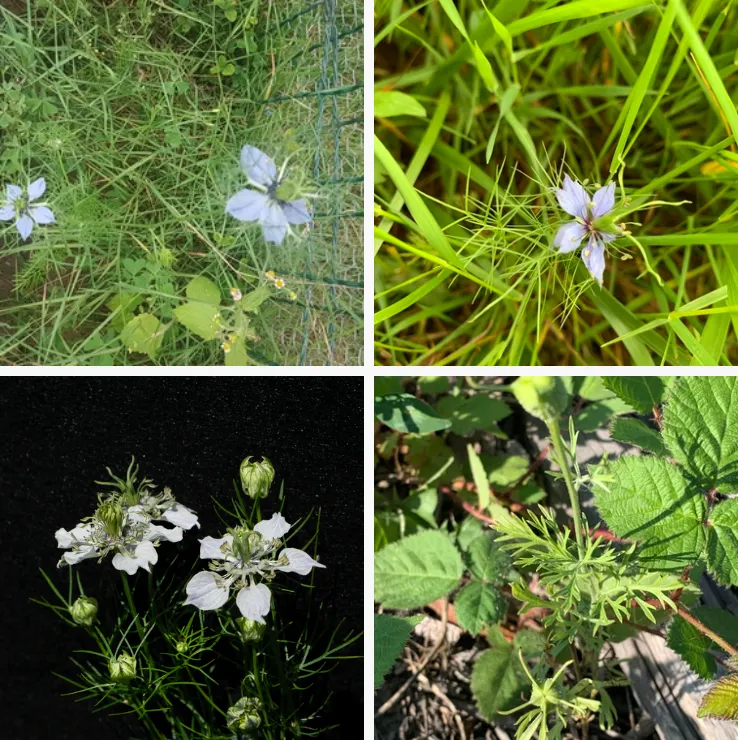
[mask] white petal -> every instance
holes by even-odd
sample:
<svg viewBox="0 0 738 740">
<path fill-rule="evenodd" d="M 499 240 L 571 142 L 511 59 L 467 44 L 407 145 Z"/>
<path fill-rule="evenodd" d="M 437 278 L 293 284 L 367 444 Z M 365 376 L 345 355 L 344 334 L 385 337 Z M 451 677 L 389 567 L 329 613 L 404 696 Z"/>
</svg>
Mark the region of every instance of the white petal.
<svg viewBox="0 0 738 740">
<path fill-rule="evenodd" d="M 163 512 L 160 518 L 165 520 L 172 524 L 182 528 L 188 530 L 195 526 L 200 527 L 197 516 L 194 512 L 179 503 L 175 503 L 172 507 Z"/>
<path fill-rule="evenodd" d="M 135 574 L 139 567 L 150 572 L 150 564 L 156 563 L 158 559 L 158 555 L 153 544 L 147 540 L 137 545 L 134 552 L 125 551 L 117 553 L 113 558 L 112 563 L 115 568 L 124 571 L 130 575 Z"/>
<path fill-rule="evenodd" d="M 269 200 L 267 204 L 267 208 L 260 220 L 265 241 L 279 245 L 283 242 L 288 230 L 288 224 L 287 219 L 281 206 L 277 201 Z"/>
<path fill-rule="evenodd" d="M 560 227 L 554 239 L 553 246 L 558 247 L 561 253 L 568 253 L 576 249 L 580 244 L 586 233 L 585 226 L 575 221 L 565 223 Z"/>
<path fill-rule="evenodd" d="M 55 223 L 55 218 L 53 212 L 47 206 L 31 206 L 29 209 L 29 213 L 33 219 L 37 224 L 44 225 Z"/>
<path fill-rule="evenodd" d="M 200 553 L 200 558 L 207 559 L 215 559 L 222 560 L 226 559 L 226 552 L 224 552 L 223 545 L 227 543 L 228 547 L 224 548 L 229 552 L 231 551 L 233 539 L 232 535 L 227 535 L 221 538 L 215 538 L 208 536 L 199 540 L 201 544 Z"/>
<path fill-rule="evenodd" d="M 589 202 L 589 195 L 580 183 L 574 181 L 566 174 L 562 189 L 556 190 L 556 197 L 561 207 L 569 214 L 575 217 L 584 218 L 587 216 L 587 206 Z"/>
<path fill-rule="evenodd" d="M 136 557 L 127 553 L 118 553 L 112 558 L 112 563 L 115 568 L 119 570 L 124 571 L 130 575 L 134 575 L 139 567 L 143 567 L 147 570 L 149 569 Z"/>
<path fill-rule="evenodd" d="M 222 578 L 211 572 L 199 572 L 186 584 L 187 599 L 183 605 L 191 604 L 203 610 L 217 609 L 227 602 L 229 591 L 229 586 Z"/>
<path fill-rule="evenodd" d="M 269 615 L 271 595 L 269 588 L 263 584 L 259 584 L 254 586 L 241 589 L 238 594 L 237 599 L 237 605 L 242 615 L 248 619 L 264 624 L 263 616 Z"/>
<path fill-rule="evenodd" d="M 592 210 L 593 217 L 596 218 L 607 214 L 614 208 L 615 200 L 614 194 L 615 190 L 615 183 L 613 182 L 608 185 L 599 189 L 594 193 L 593 200 L 594 206 Z"/>
<path fill-rule="evenodd" d="M 269 521 L 265 520 L 258 523 L 254 526 L 254 530 L 262 535 L 265 539 L 278 539 L 288 532 L 291 526 L 280 513 L 274 513 Z"/>
<path fill-rule="evenodd" d="M 299 199 L 284 204 L 283 209 L 286 219 L 290 224 L 297 225 L 308 223 L 311 221 L 311 216 L 305 199 Z"/>
<path fill-rule="evenodd" d="M 91 531 L 91 524 L 80 524 L 71 531 L 60 529 L 55 533 L 59 548 L 71 548 L 75 542 L 86 542 Z"/>
<path fill-rule="evenodd" d="M 22 190 L 19 186 L 8 184 L 6 187 L 6 195 L 8 202 L 13 203 L 22 194 Z"/>
<path fill-rule="evenodd" d="M 279 558 L 286 556 L 289 562 L 287 566 L 277 566 L 275 570 L 280 570 L 284 572 L 293 572 L 302 575 L 307 575 L 313 567 L 325 568 L 325 566 L 319 563 L 306 553 L 298 549 L 292 548 L 285 548 L 279 553 Z"/>
<path fill-rule="evenodd" d="M 161 539 L 165 539 L 170 542 L 178 542 L 182 540 L 183 536 L 183 530 L 179 527 L 169 528 L 149 523 L 145 536 L 147 540 L 154 542 Z"/>
<path fill-rule="evenodd" d="M 72 547 L 74 540 L 71 533 L 64 529 L 65 528 L 61 528 L 55 532 L 55 536 L 57 540 L 58 546 L 60 548 L 64 548 L 64 549 Z"/>
<path fill-rule="evenodd" d="M 11 205 L 6 205 L 1 207 L 0 208 L 0 221 L 9 221 L 15 219 L 15 208 Z"/>
<path fill-rule="evenodd" d="M 241 164 L 250 179 L 257 183 L 267 186 L 271 185 L 274 181 L 277 175 L 277 170 L 276 165 L 270 157 L 256 147 L 245 145 L 241 151 Z"/>
<path fill-rule="evenodd" d="M 36 180 L 29 185 L 28 190 L 28 195 L 29 201 L 37 200 L 39 198 L 45 193 L 46 187 L 45 179 L 43 177 Z"/>
<path fill-rule="evenodd" d="M 269 198 L 266 194 L 247 189 L 244 189 L 239 191 L 230 198 L 226 205 L 226 212 L 238 220 L 247 222 L 260 220 L 267 213 Z"/>
<path fill-rule="evenodd" d="M 149 521 L 149 517 L 144 512 L 144 507 L 140 505 L 135 505 L 127 508 L 125 514 L 126 514 L 125 523 L 146 523 Z"/>
<path fill-rule="evenodd" d="M 97 553 L 97 548 L 93 545 L 81 545 L 77 550 L 63 553 L 63 557 L 70 566 L 88 558 L 95 557 Z"/>
<path fill-rule="evenodd" d="M 30 216 L 23 214 L 16 222 L 16 228 L 24 241 L 27 240 L 33 230 L 34 222 Z"/>
<path fill-rule="evenodd" d="M 594 279 L 602 286 L 605 267 L 605 248 L 604 244 L 593 239 L 590 239 L 589 244 L 582 251 L 582 258 L 588 270 Z"/>
<path fill-rule="evenodd" d="M 158 554 L 156 549 L 152 542 L 148 541 L 143 541 L 136 546 L 135 553 L 137 558 L 151 564 L 155 564 L 158 560 Z"/>
</svg>

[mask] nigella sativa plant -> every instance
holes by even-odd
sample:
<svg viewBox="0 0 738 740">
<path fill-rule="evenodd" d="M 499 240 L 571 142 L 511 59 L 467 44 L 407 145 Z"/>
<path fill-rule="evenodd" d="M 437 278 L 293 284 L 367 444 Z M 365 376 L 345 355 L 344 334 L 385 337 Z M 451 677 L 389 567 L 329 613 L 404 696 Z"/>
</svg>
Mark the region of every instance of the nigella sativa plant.
<svg viewBox="0 0 738 740">
<path fill-rule="evenodd" d="M 311 217 L 306 200 L 294 197 L 299 194 L 299 188 L 285 179 L 286 160 L 279 171 L 274 161 L 265 153 L 253 146 L 245 145 L 241 152 L 241 164 L 248 177 L 248 183 L 253 189 L 242 189 L 230 198 L 226 205 L 226 212 L 238 220 L 248 222 L 259 222 L 265 241 L 278 245 L 282 244 L 287 234 L 291 232 L 290 226 L 310 223 Z"/>
<path fill-rule="evenodd" d="M 44 178 L 39 178 L 30 184 L 25 192 L 20 186 L 10 184 L 6 185 L 6 203 L 0 207 L 0 221 L 8 221 L 15 220 L 16 229 L 24 241 L 30 236 L 35 225 L 47 225 L 55 222 L 54 214 L 49 207 L 41 203 L 35 203 L 44 193 L 46 189 L 46 183 Z"/>
<path fill-rule="evenodd" d="M 264 616 L 270 612 L 271 592 L 267 585 L 259 580 L 271 581 L 278 571 L 291 572 L 306 576 L 314 567 L 325 568 L 302 550 L 284 547 L 276 556 L 275 551 L 282 546 L 281 538 L 288 532 L 291 526 L 280 514 L 275 513 L 270 520 L 257 523 L 252 531 L 243 526 L 237 527 L 221 538 L 204 537 L 201 541 L 200 557 L 211 560 L 210 570 L 197 573 L 186 585 L 187 600 L 183 604 L 191 604 L 202 610 L 219 609 L 228 599 L 231 587 L 238 589 L 236 600 L 237 607 L 245 618 L 265 624 Z"/>
<path fill-rule="evenodd" d="M 560 207 L 576 219 L 561 226 L 556 234 L 553 244 L 562 253 L 568 253 L 577 249 L 586 237 L 587 242 L 582 251 L 582 258 L 592 277 L 602 284 L 605 265 L 605 245 L 619 236 L 622 232 L 610 215 L 615 206 L 615 182 L 598 189 L 591 198 L 587 191 L 580 183 L 572 180 L 567 174 L 564 179 L 563 187 L 555 192 Z"/>
</svg>

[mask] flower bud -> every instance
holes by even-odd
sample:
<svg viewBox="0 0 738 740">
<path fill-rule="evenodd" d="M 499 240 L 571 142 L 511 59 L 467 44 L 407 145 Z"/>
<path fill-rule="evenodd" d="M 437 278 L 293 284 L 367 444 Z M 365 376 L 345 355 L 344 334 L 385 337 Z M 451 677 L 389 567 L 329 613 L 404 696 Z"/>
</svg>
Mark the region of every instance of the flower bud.
<svg viewBox="0 0 738 740">
<path fill-rule="evenodd" d="M 227 710 L 227 725 L 229 729 L 233 731 L 250 730 L 257 729 L 261 724 L 261 719 L 260 712 L 262 707 L 259 698 L 243 697 L 233 706 Z"/>
<path fill-rule="evenodd" d="M 110 677 L 113 682 L 120 683 L 127 683 L 136 676 L 136 659 L 127 652 L 123 652 L 116 658 L 109 660 L 109 667 Z"/>
<path fill-rule="evenodd" d="M 253 642 L 257 642 L 261 640 L 266 629 L 266 624 L 254 621 L 244 617 L 235 619 L 239 629 L 239 635 L 243 643 Z"/>
<path fill-rule="evenodd" d="M 263 498 L 268 495 L 270 486 L 274 478 L 275 471 L 270 461 L 264 456 L 260 462 L 252 462 L 250 456 L 242 461 L 240 469 L 241 482 L 244 490 L 251 498 Z"/>
<path fill-rule="evenodd" d="M 73 603 L 69 610 L 73 620 L 76 624 L 86 626 L 91 626 L 95 621 L 98 610 L 98 603 L 96 599 L 90 597 L 82 596 Z"/>
<path fill-rule="evenodd" d="M 518 378 L 510 387 L 517 400 L 528 413 L 548 423 L 558 419 L 568 407 L 570 402 L 569 392 L 561 378 L 557 376 L 526 376 Z"/>
</svg>

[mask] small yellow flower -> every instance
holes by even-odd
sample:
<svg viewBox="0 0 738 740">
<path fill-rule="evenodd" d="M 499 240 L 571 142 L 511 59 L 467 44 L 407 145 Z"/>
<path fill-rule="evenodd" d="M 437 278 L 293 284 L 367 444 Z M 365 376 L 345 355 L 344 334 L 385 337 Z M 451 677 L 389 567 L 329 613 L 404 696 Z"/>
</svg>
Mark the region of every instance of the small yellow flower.
<svg viewBox="0 0 738 740">
<path fill-rule="evenodd" d="M 276 273 L 272 270 L 270 270 L 265 273 L 265 277 L 269 280 L 274 281 L 276 278 Z"/>
<path fill-rule="evenodd" d="M 277 278 L 275 281 L 275 286 L 279 289 L 283 289 L 286 285 L 285 281 L 281 278 Z"/>
<path fill-rule="evenodd" d="M 235 287 L 230 289 L 230 293 L 232 298 L 236 303 L 242 299 L 242 292 L 237 288 Z"/>
<path fill-rule="evenodd" d="M 290 291 L 289 296 L 290 300 L 294 301 L 297 299 L 297 295 L 295 291 Z"/>
<path fill-rule="evenodd" d="M 231 351 L 231 346 L 230 342 L 227 342 L 227 341 L 222 343 L 222 348 L 225 353 L 227 353 Z"/>
</svg>

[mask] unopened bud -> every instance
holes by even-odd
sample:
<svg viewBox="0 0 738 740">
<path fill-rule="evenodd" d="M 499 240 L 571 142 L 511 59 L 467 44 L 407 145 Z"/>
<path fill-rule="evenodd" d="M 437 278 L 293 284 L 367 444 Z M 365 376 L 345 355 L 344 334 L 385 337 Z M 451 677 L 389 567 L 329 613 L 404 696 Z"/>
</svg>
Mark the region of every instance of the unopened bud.
<svg viewBox="0 0 738 740">
<path fill-rule="evenodd" d="M 244 490 L 251 498 L 263 498 L 268 495 L 270 486 L 274 478 L 275 471 L 273 466 L 269 460 L 264 456 L 260 462 L 252 462 L 250 456 L 242 461 L 240 469 L 241 482 Z"/>
<path fill-rule="evenodd" d="M 229 729 L 233 731 L 250 730 L 257 729 L 261 724 L 261 701 L 257 698 L 243 697 L 233 706 L 227 710 L 227 725 Z"/>
<path fill-rule="evenodd" d="M 249 619 L 245 617 L 235 619 L 239 629 L 239 635 L 243 643 L 253 642 L 257 642 L 261 640 L 266 629 L 266 624 Z"/>
<path fill-rule="evenodd" d="M 69 610 L 73 620 L 76 624 L 86 626 L 91 626 L 95 621 L 98 610 L 98 603 L 96 599 L 91 597 L 81 596 L 72 605 Z"/>
<path fill-rule="evenodd" d="M 510 387 L 517 400 L 528 413 L 548 423 L 559 418 L 568 407 L 570 403 L 570 395 L 562 379 L 557 376 L 524 376 L 519 378 Z"/>
<path fill-rule="evenodd" d="M 136 675 L 136 659 L 125 651 L 116 658 L 109 660 L 109 667 L 110 677 L 113 682 L 120 683 L 129 683 Z"/>
</svg>

